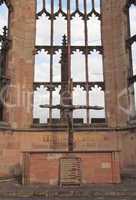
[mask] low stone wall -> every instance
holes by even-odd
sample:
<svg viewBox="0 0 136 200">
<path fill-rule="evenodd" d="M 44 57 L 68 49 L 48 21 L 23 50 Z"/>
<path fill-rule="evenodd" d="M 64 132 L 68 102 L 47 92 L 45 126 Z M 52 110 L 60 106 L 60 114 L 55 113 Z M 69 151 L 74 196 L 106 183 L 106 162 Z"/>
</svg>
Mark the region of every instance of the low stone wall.
<svg viewBox="0 0 136 200">
<path fill-rule="evenodd" d="M 119 152 L 111 152 L 107 151 L 103 152 L 97 151 L 99 152 L 92 152 L 85 153 L 79 152 L 74 153 L 58 152 L 54 153 L 50 152 L 24 152 L 24 174 L 23 179 L 24 184 L 37 184 L 58 185 L 76 185 L 89 184 L 96 183 L 94 184 L 103 183 L 120 183 L 120 173 L 119 156 Z"/>
<path fill-rule="evenodd" d="M 6 130 L 0 131 L 0 177 L 22 175 L 22 161 L 23 159 L 22 152 L 27 151 L 37 150 L 54 151 L 52 152 L 61 151 L 67 151 L 67 144 L 68 138 L 67 133 L 62 131 L 58 132 L 51 132 L 43 130 L 40 131 L 36 130 L 12 131 Z M 127 132 L 99 131 L 84 131 L 80 132 L 74 132 L 74 151 L 84 151 L 82 152 L 90 151 L 120 151 L 120 161 L 121 169 L 125 168 L 129 166 L 136 166 L 135 151 L 136 153 L 136 137 L 135 132 L 131 133 Z"/>
</svg>

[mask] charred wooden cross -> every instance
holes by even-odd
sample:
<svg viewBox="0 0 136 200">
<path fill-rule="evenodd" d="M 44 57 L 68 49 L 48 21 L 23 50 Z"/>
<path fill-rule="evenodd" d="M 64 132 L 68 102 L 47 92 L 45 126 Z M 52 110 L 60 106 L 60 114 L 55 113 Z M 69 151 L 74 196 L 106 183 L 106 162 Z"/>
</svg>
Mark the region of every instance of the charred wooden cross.
<svg viewBox="0 0 136 200">
<path fill-rule="evenodd" d="M 68 148 L 69 152 L 73 152 L 73 131 L 74 133 L 73 126 L 73 111 L 76 110 L 87 109 L 98 110 L 102 110 L 105 108 L 98 106 L 92 106 L 74 105 L 72 103 L 72 99 L 73 83 L 71 77 L 70 68 L 71 68 L 69 60 L 70 58 L 68 47 L 66 39 L 66 35 L 64 35 L 63 38 L 63 43 L 61 59 L 60 64 L 61 62 L 61 87 L 60 98 L 61 100 L 59 105 L 43 105 L 39 106 L 42 108 L 59 109 L 61 113 L 61 122 L 68 125 L 68 133 L 69 137 L 68 142 Z"/>
</svg>

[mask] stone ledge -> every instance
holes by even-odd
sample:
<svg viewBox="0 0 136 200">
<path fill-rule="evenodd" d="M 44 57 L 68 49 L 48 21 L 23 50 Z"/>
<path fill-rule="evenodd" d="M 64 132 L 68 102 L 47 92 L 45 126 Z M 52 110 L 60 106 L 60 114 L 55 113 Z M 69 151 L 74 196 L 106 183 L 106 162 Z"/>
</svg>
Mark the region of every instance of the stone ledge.
<svg viewBox="0 0 136 200">
<path fill-rule="evenodd" d="M 57 133 L 61 131 L 64 132 L 66 132 L 66 127 L 39 127 L 41 126 L 37 127 L 23 128 L 16 128 L 16 129 L 9 126 L 0 126 L 0 129 L 2 129 L 6 131 L 6 130 L 14 132 L 14 131 L 17 132 L 36 132 L 37 134 L 37 130 L 39 132 L 43 132 L 45 133 L 49 131 L 51 131 Z M 136 129 L 136 124 L 135 126 L 119 127 L 91 127 L 87 128 L 83 127 L 77 128 L 74 129 L 74 133 L 76 134 L 76 132 L 81 132 L 85 131 L 92 132 L 96 131 L 97 132 L 101 132 L 105 131 L 110 132 L 108 131 L 112 132 L 116 132 L 114 131 L 119 132 L 119 131 L 121 132 L 128 131 L 134 129 Z"/>
</svg>

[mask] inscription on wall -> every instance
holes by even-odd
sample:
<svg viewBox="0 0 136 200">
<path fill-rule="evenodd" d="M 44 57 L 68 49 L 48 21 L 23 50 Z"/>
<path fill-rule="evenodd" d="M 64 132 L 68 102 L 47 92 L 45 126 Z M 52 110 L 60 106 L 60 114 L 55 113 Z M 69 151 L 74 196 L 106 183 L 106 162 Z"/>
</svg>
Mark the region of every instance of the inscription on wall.
<svg viewBox="0 0 136 200">
<path fill-rule="evenodd" d="M 81 181 L 81 169 L 80 164 L 81 166 L 81 160 L 78 158 L 63 158 L 61 159 L 60 160 L 60 184 L 63 185 L 80 185 Z"/>
<path fill-rule="evenodd" d="M 97 149 L 101 150 L 106 149 L 104 150 L 115 149 L 116 151 L 117 138 L 115 134 L 113 135 L 114 134 L 109 134 L 109 135 L 102 133 L 104 134 L 99 134 L 95 133 L 91 134 L 89 132 L 89 134 L 87 133 L 81 134 L 77 133 L 79 134 L 75 134 L 74 139 L 74 150 L 99 150 Z"/>
</svg>

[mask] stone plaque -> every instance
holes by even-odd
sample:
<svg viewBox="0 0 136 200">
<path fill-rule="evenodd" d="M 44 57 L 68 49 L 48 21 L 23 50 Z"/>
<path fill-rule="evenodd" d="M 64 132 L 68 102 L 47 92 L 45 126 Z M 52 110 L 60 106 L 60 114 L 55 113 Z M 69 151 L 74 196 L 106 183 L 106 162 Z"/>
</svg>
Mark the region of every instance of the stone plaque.
<svg viewBox="0 0 136 200">
<path fill-rule="evenodd" d="M 60 184 L 63 185 L 80 185 L 81 181 L 81 167 L 80 169 L 81 160 L 78 158 L 62 158 L 60 161 Z"/>
<path fill-rule="evenodd" d="M 101 167 L 103 168 L 101 169 L 111 169 L 111 163 L 109 162 L 103 162 Z"/>
</svg>

